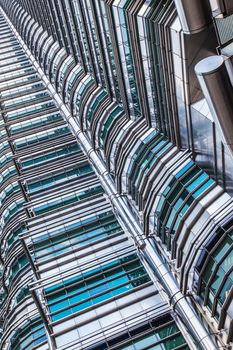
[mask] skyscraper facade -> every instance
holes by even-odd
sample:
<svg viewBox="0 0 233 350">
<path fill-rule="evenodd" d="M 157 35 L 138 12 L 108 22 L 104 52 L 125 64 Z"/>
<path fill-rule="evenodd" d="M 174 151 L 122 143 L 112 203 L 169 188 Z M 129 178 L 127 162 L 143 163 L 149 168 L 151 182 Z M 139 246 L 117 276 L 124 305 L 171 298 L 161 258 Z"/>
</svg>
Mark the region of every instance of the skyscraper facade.
<svg viewBox="0 0 233 350">
<path fill-rule="evenodd" d="M 1 350 L 41 349 L 136 350 L 142 349 L 171 350 L 201 350 L 230 349 L 233 341 L 233 263 L 232 181 L 233 177 L 233 97 L 232 82 L 233 0 L 63 0 L 0 0 L 0 128 L 1 272 Z"/>
</svg>

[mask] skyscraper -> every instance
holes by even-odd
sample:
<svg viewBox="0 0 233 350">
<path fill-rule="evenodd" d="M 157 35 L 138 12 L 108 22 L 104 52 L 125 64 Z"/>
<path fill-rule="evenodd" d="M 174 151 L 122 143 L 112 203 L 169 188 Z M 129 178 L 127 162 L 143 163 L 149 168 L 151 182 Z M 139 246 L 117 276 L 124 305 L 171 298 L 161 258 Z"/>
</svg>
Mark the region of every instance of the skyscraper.
<svg viewBox="0 0 233 350">
<path fill-rule="evenodd" d="M 231 348 L 233 339 L 232 300 L 232 254 L 233 249 L 232 192 L 233 167 L 232 158 L 233 131 L 232 124 L 232 65 L 231 61 L 233 8 L 232 1 L 186 0 L 39 0 L 0 0 L 0 90 L 1 124 L 0 129 L 1 199 L 1 349 L 6 350 L 41 349 L 77 350 L 125 349 L 193 349 L 210 350 Z"/>
</svg>

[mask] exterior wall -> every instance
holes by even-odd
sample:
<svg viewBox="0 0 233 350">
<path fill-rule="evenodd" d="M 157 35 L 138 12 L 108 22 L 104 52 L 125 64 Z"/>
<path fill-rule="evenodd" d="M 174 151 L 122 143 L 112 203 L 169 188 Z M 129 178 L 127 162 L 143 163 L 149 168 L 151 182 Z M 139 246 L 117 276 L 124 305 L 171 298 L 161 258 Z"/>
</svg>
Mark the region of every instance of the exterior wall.
<svg viewBox="0 0 233 350">
<path fill-rule="evenodd" d="M 109 345 L 114 340 L 116 344 L 121 340 L 117 338 L 119 333 L 130 342 L 136 343 L 140 341 L 133 335 L 136 329 L 142 339 L 148 338 L 147 342 L 154 340 L 155 335 L 164 344 L 182 345 L 183 349 L 189 349 L 170 311 L 168 305 L 160 295 L 137 255 L 137 251 L 114 214 L 110 202 L 86 157 L 68 127 L 61 111 L 9 27 L 1 14 L 0 29 L 2 38 L 0 58 L 1 134 L 1 264 L 1 326 L 2 332 L 1 349 L 44 349 L 70 348 L 79 349 L 99 343 Z M 76 72 L 72 56 L 64 57 L 64 51 L 59 50 L 51 61 L 51 74 L 56 77 L 57 89 L 70 88 L 69 73 Z M 46 40 L 51 42 L 50 38 L 39 40 L 43 34 L 38 26 L 34 26 L 41 34 L 32 33 L 30 39 L 38 57 Z M 106 317 L 111 312 L 112 317 Z M 57 302 L 59 294 L 61 300 Z"/>
<path fill-rule="evenodd" d="M 220 336 L 224 343 L 231 343 L 232 325 L 231 305 L 232 301 L 232 246 L 231 235 L 232 225 L 231 170 L 231 154 L 227 154 L 220 136 L 194 74 L 194 64 L 214 51 L 215 40 L 205 45 L 212 32 L 211 28 L 189 39 L 182 31 L 173 2 L 137 1 L 52 1 L 39 8 L 32 8 L 30 1 L 12 1 L 2 0 L 1 5 L 41 67 L 40 78 L 45 73 L 68 110 L 69 118 L 84 134 L 98 156 L 99 161 L 110 173 L 116 185 L 119 197 L 123 196 L 135 219 L 140 225 L 146 242 L 150 241 L 169 266 L 185 296 L 192 294 L 192 300 L 212 331 L 222 330 Z M 29 249 L 28 256 L 36 277 L 32 287 L 34 298 L 43 295 L 44 316 L 49 324 L 47 331 L 61 348 L 83 346 L 102 341 L 105 332 L 114 337 L 116 332 L 117 321 L 121 334 L 125 325 L 129 331 L 132 320 L 139 325 L 139 317 L 145 321 L 157 317 L 168 311 L 157 290 L 149 279 L 136 285 L 136 290 L 126 292 L 115 301 L 114 293 L 109 296 L 108 304 L 104 303 L 95 308 L 93 298 L 85 311 L 66 296 L 70 294 L 69 284 L 78 285 L 81 275 L 87 289 L 88 271 L 98 267 L 97 274 L 110 273 L 106 264 L 113 261 L 124 269 L 125 260 L 135 254 L 135 249 L 125 233 L 113 238 L 106 238 L 104 245 L 98 241 L 86 247 L 77 248 L 81 255 L 77 254 L 71 242 L 64 253 L 44 235 L 44 226 L 52 236 L 54 222 L 58 227 L 62 215 L 65 227 L 72 219 L 77 223 L 91 211 L 101 213 L 110 211 L 110 204 L 100 191 L 92 198 L 93 192 L 87 193 L 88 200 L 71 206 L 60 204 L 72 188 L 82 188 L 84 182 L 73 180 L 74 164 L 79 165 L 87 164 L 87 159 L 80 150 L 77 155 L 70 155 L 61 161 L 52 162 L 37 171 L 22 170 L 22 187 L 25 191 L 28 211 L 27 232 L 23 236 L 24 245 Z M 33 151 L 28 151 L 31 135 L 25 137 L 24 127 L 21 122 L 20 126 L 23 136 L 11 140 L 20 164 L 29 162 L 29 154 L 40 152 L 38 146 L 33 146 Z M 50 124 L 62 131 L 65 142 L 75 142 L 64 120 L 58 120 Z M 99 186 L 93 171 L 84 170 L 86 182 L 95 188 Z M 49 105 L 51 98 L 43 85 L 37 87 L 40 100 Z M 9 115 L 16 113 L 12 95 L 9 104 L 4 100 L 4 110 Z M 114 316 L 114 328 L 109 323 L 113 319 L 106 319 L 106 304 Z M 57 186 L 57 181 L 66 173 L 67 184 Z M 44 254 L 38 243 L 40 236 L 45 248 Z M 42 139 L 43 150 L 51 146 Z M 59 206 L 59 214 L 49 210 Z M 21 93 L 26 95 L 25 104 L 28 94 L 24 86 Z M 86 322 L 95 334 L 88 333 Z M 51 190 L 47 185 L 52 173 Z M 64 305 L 64 315 L 57 312 Z M 140 262 L 136 262 L 136 268 L 141 271 Z M 214 149 L 206 143 L 214 141 Z M 59 140 L 50 141 L 56 147 Z M 54 204 L 54 192 L 59 200 Z M 74 196 L 74 202 L 79 198 L 77 192 Z M 56 302 L 56 296 L 61 299 L 60 304 Z M 67 337 L 72 344 L 66 345 Z M 3 30 L 1 41 L 5 41 Z M 110 347 L 106 339 L 105 348 Z M 25 153 L 19 149 L 25 147 Z M 37 138 L 41 135 L 38 129 Z M 12 126 L 17 130 L 17 124 Z"/>
</svg>

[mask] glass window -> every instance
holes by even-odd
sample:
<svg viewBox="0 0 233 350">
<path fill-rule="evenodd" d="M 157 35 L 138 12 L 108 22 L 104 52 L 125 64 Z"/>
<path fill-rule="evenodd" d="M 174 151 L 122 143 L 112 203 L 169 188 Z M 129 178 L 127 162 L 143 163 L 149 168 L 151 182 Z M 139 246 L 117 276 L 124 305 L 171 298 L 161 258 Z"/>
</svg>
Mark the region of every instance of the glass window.
<svg viewBox="0 0 233 350">
<path fill-rule="evenodd" d="M 65 146 L 61 149 L 59 149 L 52 151 L 43 152 L 43 154 L 37 155 L 33 155 L 35 156 L 25 159 L 27 158 L 21 158 L 21 164 L 22 168 L 27 168 L 33 166 L 33 167 L 38 166 L 40 166 L 42 162 L 43 163 L 61 158 L 65 156 L 68 156 L 72 154 L 80 151 L 80 147 L 78 144 L 73 145 Z"/>
<path fill-rule="evenodd" d="M 81 101 L 85 95 L 90 86 L 95 82 L 95 81 L 92 76 L 88 75 L 90 76 L 85 76 L 85 77 L 82 81 L 79 86 L 79 88 L 76 95 L 75 105 L 77 109 L 78 110 L 79 110 L 81 105 L 80 106 Z"/>
<path fill-rule="evenodd" d="M 22 269 L 27 265 L 29 264 L 28 258 L 24 255 L 23 255 L 17 259 L 12 265 L 10 269 L 9 276 L 9 282 L 11 283 L 21 269 Z"/>
<path fill-rule="evenodd" d="M 207 263 L 204 269 L 201 273 L 201 286 L 200 293 L 203 297 L 205 296 L 206 303 L 213 313 L 215 313 L 215 317 L 219 319 L 219 313 L 216 313 L 216 303 L 223 304 L 230 291 L 232 287 L 232 275 L 233 257 L 233 253 L 232 246 L 233 248 L 232 232 L 230 231 L 221 241 L 220 243 L 216 244 L 211 254 L 207 256 Z"/>
<path fill-rule="evenodd" d="M 30 106 L 24 107 L 13 111 L 11 112 L 7 112 L 7 119 L 10 120 L 8 121 L 13 120 L 26 117 L 33 114 L 33 115 L 37 113 L 41 113 L 48 110 L 56 107 L 53 101 L 48 101 L 44 103 L 32 104 L 34 105 Z"/>
<path fill-rule="evenodd" d="M 105 90 L 101 90 L 93 99 L 93 100 L 90 105 L 88 109 L 87 116 L 87 124 L 89 127 L 92 122 L 95 114 L 101 104 L 105 99 L 106 95 L 107 97 L 107 92 Z"/>
<path fill-rule="evenodd" d="M 41 190 L 43 190 L 47 188 L 52 186 L 57 185 L 62 182 L 70 180 L 91 172 L 92 172 L 92 168 L 89 164 L 87 165 L 81 166 L 75 169 L 63 171 L 65 172 L 58 174 L 56 174 L 50 177 L 36 182 L 32 182 L 28 183 L 27 188 L 28 188 L 28 192 L 31 193 Z"/>
<path fill-rule="evenodd" d="M 10 346 L 11 350 L 32 350 L 36 346 L 43 343 L 43 342 L 47 341 L 47 337 L 46 336 L 44 327 L 42 322 L 36 319 L 29 322 L 25 324 L 18 328 L 10 340 Z"/>
<path fill-rule="evenodd" d="M 35 144 L 41 142 L 59 137 L 63 135 L 71 133 L 68 127 L 56 127 L 58 128 L 49 129 L 51 130 L 41 132 L 25 137 L 18 139 L 14 142 L 16 149 L 18 149 L 26 147 L 30 145 Z"/>
<path fill-rule="evenodd" d="M 9 108 L 18 107 L 27 103 L 32 103 L 37 100 L 45 98 L 50 96 L 48 92 L 46 91 L 41 91 L 41 92 L 30 94 L 26 96 L 16 97 L 18 98 L 11 99 L 8 101 L 4 101 L 4 108 L 8 109 Z"/>
<path fill-rule="evenodd" d="M 32 129 L 34 130 L 35 129 L 42 126 L 53 123 L 53 122 L 62 121 L 63 119 L 59 112 L 54 114 L 51 114 L 35 118 L 27 120 L 23 122 L 17 123 L 10 127 L 9 128 L 11 134 L 15 134 L 19 133 Z"/>
<path fill-rule="evenodd" d="M 77 226 L 78 225 L 73 225 L 69 229 L 69 224 L 59 230 L 59 232 L 55 231 L 49 233 L 49 237 L 45 237 L 38 242 L 34 244 L 34 253 L 37 261 L 41 262 L 51 258 L 52 257 L 57 257 L 61 255 L 69 255 L 69 253 L 87 245 L 89 246 L 96 242 L 100 240 L 106 240 L 114 236 L 118 236 L 122 233 L 122 229 L 116 220 L 111 212 L 106 212 L 104 217 L 103 215 L 97 220 L 96 216 L 91 217 L 88 223 Z"/>
<path fill-rule="evenodd" d="M 122 116 L 123 112 L 123 110 L 120 106 L 116 106 L 113 111 L 110 112 L 103 124 L 100 134 L 100 143 L 103 147 L 104 146 L 110 129 L 113 123 Z"/>
<path fill-rule="evenodd" d="M 43 202 L 39 205 L 34 207 L 34 211 L 37 215 L 68 205 L 87 198 L 92 197 L 96 195 L 104 193 L 103 192 L 103 190 L 101 186 L 96 186 L 92 188 L 90 186 L 89 188 L 85 190 L 77 191 L 72 192 L 72 194 L 68 194 L 51 200 L 44 203 Z"/>
<path fill-rule="evenodd" d="M 80 311 L 90 306 L 94 305 L 125 292 L 132 290 L 137 286 L 139 286 L 150 280 L 136 254 L 134 254 L 111 262 L 93 270 L 87 272 L 71 279 L 65 280 L 62 283 L 45 289 L 45 293 L 52 321 L 58 320 L 73 313 Z"/>
</svg>

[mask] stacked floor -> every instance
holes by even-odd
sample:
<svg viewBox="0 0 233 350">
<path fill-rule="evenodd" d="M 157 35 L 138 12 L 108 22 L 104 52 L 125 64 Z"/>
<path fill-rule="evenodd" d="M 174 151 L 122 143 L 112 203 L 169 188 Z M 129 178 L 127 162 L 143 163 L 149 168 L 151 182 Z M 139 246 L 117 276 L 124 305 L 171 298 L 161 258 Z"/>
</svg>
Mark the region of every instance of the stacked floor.
<svg viewBox="0 0 233 350">
<path fill-rule="evenodd" d="M 133 72 L 129 52 L 120 50 L 122 67 L 126 64 L 127 72 L 124 76 L 128 103 L 127 111 L 120 81 L 113 80 L 114 86 L 104 84 L 107 72 L 98 65 L 98 50 L 84 61 L 74 56 L 40 25 L 19 3 L 5 0 L 4 8 L 17 29 L 15 30 L 3 11 L 1 16 L 0 35 L 1 153 L 2 178 L 1 183 L 2 304 L 2 324 L 3 334 L 1 342 L 3 349 L 148 349 L 201 349 L 212 350 L 232 341 L 232 201 L 230 194 L 193 160 L 189 151 L 177 146 L 166 127 L 169 123 L 164 120 L 164 129 L 158 127 L 161 123 L 151 111 L 151 121 L 143 118 L 136 92 L 143 88 L 135 85 L 135 77 L 141 70 Z M 126 8 L 119 10 L 114 6 L 115 21 L 119 20 L 121 31 L 116 36 L 126 47 L 130 43 L 124 32 L 125 25 L 122 15 Z M 79 44 L 85 46 L 99 46 L 92 29 L 93 38 Z M 78 8 L 82 24 L 87 11 L 93 11 L 87 4 L 85 9 Z M 166 8 L 162 2 L 157 12 L 162 16 Z M 199 321 L 191 305 L 193 305 L 204 320 Z M 169 117 L 165 110 L 158 118 Z M 115 53 L 108 51 L 112 63 Z M 213 334 L 217 337 L 218 345 L 214 344 Z M 175 8 L 167 3 L 172 14 Z M 80 26 L 80 36 L 86 31 Z"/>
<path fill-rule="evenodd" d="M 62 114 L 5 21 L 1 15 L 0 22 L 1 49 L 0 60 L 1 123 L 1 243 L 2 277 L 1 295 L 2 303 L 2 349 L 46 349 L 51 348 L 73 349 L 84 348 L 100 343 L 95 349 L 124 348 L 143 343 L 153 346 L 167 346 L 171 349 L 189 349 L 171 315 L 168 307 L 159 295 L 137 255 L 137 251 L 117 220 L 108 199 L 89 162 L 63 119 Z"/>
</svg>

